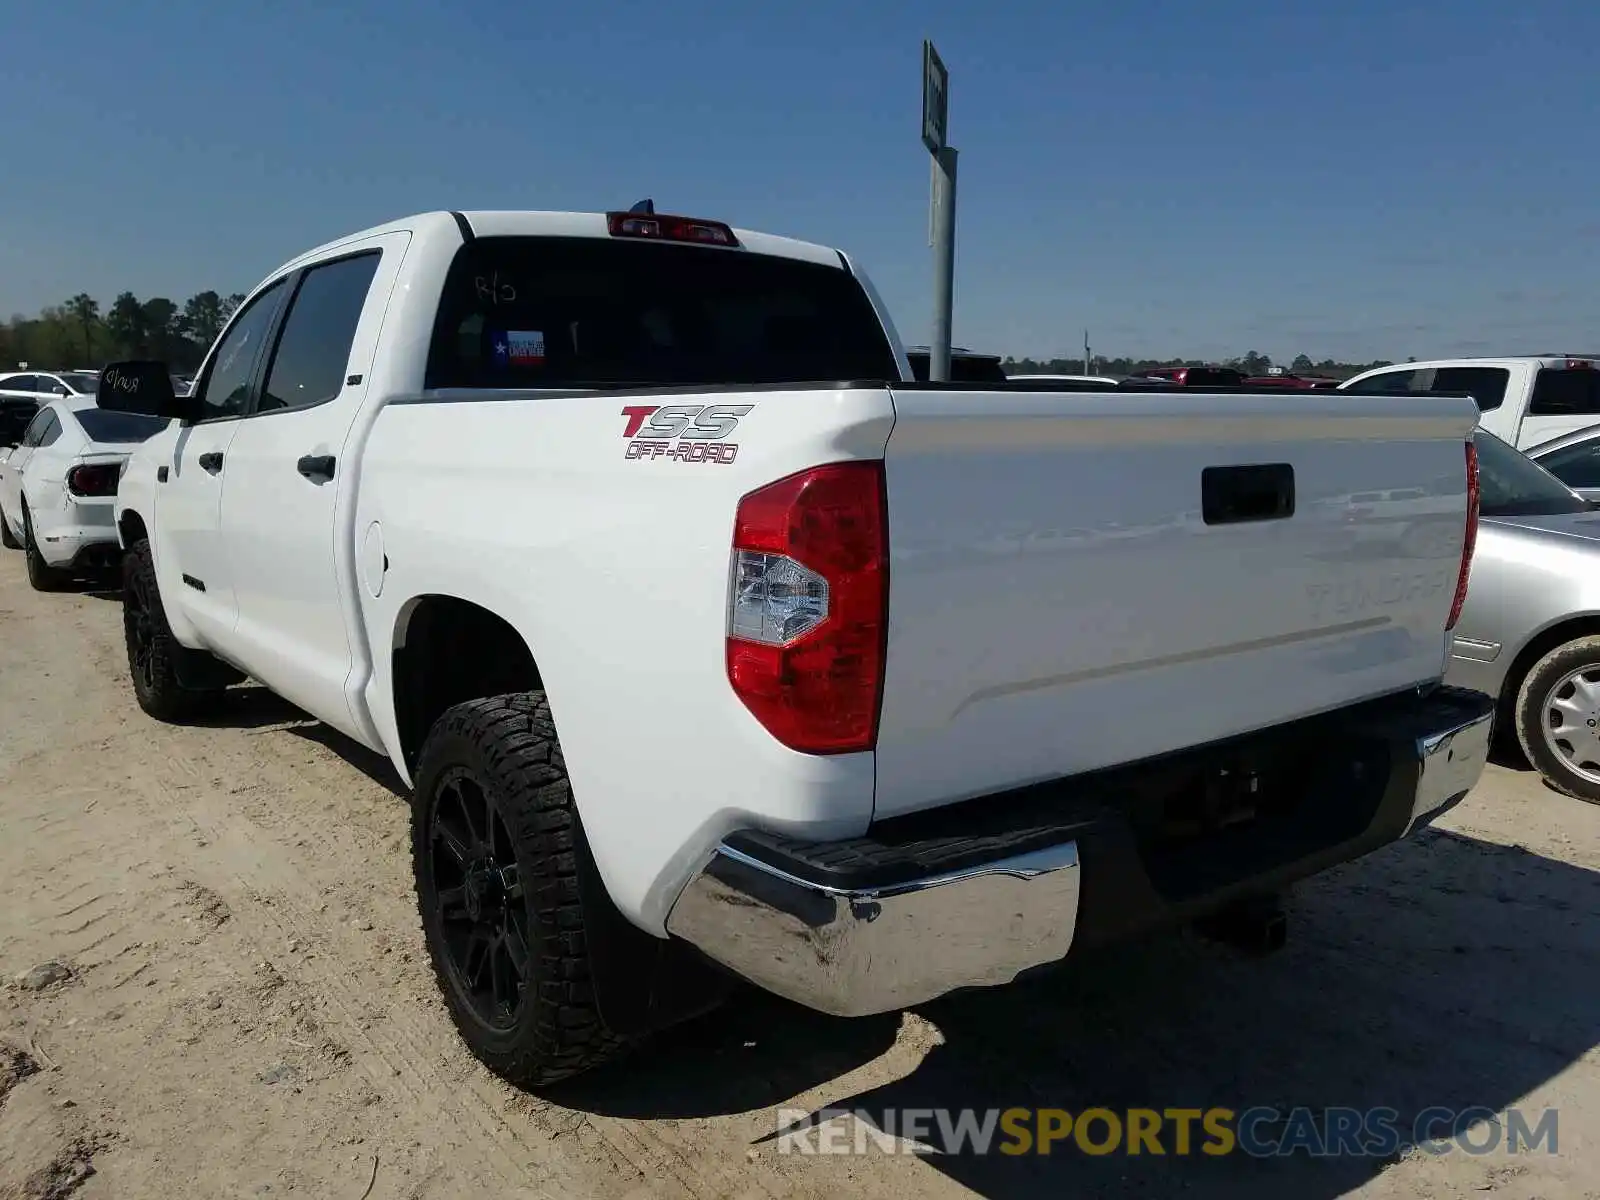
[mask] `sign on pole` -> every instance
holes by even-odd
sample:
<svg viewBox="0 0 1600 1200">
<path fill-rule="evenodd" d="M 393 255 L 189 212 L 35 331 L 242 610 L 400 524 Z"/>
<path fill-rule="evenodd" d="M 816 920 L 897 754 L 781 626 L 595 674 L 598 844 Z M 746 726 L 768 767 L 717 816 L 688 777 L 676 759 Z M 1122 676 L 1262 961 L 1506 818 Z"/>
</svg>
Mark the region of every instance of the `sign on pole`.
<svg viewBox="0 0 1600 1200">
<path fill-rule="evenodd" d="M 948 145 L 947 132 L 948 104 L 948 71 L 930 39 L 923 40 L 922 140 L 931 156 L 930 241 L 933 249 L 934 307 L 930 344 L 928 379 L 938 382 L 949 381 L 953 302 L 953 269 L 955 230 L 956 151 Z"/>
<path fill-rule="evenodd" d="M 948 104 L 948 73 L 931 40 L 924 39 L 923 61 L 922 139 L 930 154 L 937 155 L 946 147 Z"/>
</svg>

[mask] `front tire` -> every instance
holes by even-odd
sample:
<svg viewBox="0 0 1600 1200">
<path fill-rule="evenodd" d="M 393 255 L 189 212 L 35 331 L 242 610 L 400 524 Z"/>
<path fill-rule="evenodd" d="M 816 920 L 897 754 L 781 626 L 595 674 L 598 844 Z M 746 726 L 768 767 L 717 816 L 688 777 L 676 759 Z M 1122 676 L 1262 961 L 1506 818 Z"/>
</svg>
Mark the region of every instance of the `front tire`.
<svg viewBox="0 0 1600 1200">
<path fill-rule="evenodd" d="M 579 884 L 579 870 L 592 870 L 549 706 L 542 691 L 473 700 L 450 708 L 434 725 L 419 756 L 413 814 L 413 858 L 421 920 L 435 973 L 455 1026 L 475 1056 L 499 1076 L 518 1086 L 543 1087 L 590 1069 L 616 1056 L 628 1043 L 608 1030 L 597 1009 L 586 942 L 589 930 Z"/>
<path fill-rule="evenodd" d="M 144 713 L 164 722 L 177 722 L 192 714 L 201 703 L 216 693 L 185 688 L 179 683 L 178 662 L 183 650 L 171 632 L 160 597 L 150 542 L 144 538 L 133 545 L 123 556 L 123 612 L 125 639 L 131 678 L 137 701 Z"/>
<path fill-rule="evenodd" d="M 0 508 L 0 547 L 12 550 L 22 549 L 22 544 L 11 530 L 4 512 L 3 508 Z"/>
<path fill-rule="evenodd" d="M 24 529 L 23 548 L 25 553 L 28 581 L 35 591 L 50 592 L 61 590 L 70 579 L 69 573 L 47 563 L 43 558 L 37 542 L 28 508 L 24 505 L 22 511 Z"/>
<path fill-rule="evenodd" d="M 1556 790 L 1591 803 L 1600 804 L 1600 635 L 1574 639 L 1550 651 L 1533 666 L 1519 688 L 1515 704 L 1515 726 L 1520 746 L 1530 762 Z"/>
</svg>

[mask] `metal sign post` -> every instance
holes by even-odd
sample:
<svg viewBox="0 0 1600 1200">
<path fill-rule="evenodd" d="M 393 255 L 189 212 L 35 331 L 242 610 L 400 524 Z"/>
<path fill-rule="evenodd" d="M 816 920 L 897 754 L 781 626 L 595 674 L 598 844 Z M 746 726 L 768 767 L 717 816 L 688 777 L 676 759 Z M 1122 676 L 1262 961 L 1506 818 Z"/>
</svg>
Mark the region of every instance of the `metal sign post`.
<svg viewBox="0 0 1600 1200">
<path fill-rule="evenodd" d="M 933 251 L 934 312 L 930 345 L 929 380 L 949 381 L 952 330 L 957 152 L 947 144 L 948 99 L 948 71 L 930 40 L 923 40 L 923 80 L 922 139 L 932 157 L 931 204 L 931 239 Z"/>
</svg>

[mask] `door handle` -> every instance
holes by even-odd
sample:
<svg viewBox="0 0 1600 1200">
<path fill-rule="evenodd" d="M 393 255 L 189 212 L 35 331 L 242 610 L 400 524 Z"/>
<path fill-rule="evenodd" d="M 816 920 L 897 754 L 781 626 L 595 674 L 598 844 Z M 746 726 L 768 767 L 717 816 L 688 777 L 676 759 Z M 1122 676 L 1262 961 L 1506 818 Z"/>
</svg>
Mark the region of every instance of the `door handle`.
<svg viewBox="0 0 1600 1200">
<path fill-rule="evenodd" d="M 198 465 L 204 470 L 213 475 L 218 474 L 222 468 L 224 455 L 220 452 L 208 452 L 200 454 L 197 458 Z"/>
<path fill-rule="evenodd" d="M 331 480 L 335 472 L 336 460 L 334 455 L 304 455 L 297 462 L 297 471 L 306 478 L 319 483 Z"/>
</svg>

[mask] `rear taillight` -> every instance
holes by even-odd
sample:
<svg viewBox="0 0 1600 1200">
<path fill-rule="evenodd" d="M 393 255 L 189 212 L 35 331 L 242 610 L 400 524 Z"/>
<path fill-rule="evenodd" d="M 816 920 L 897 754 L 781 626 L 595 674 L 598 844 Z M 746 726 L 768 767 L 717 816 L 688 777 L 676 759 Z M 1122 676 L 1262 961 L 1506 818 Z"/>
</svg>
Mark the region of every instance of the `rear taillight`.
<svg viewBox="0 0 1600 1200">
<path fill-rule="evenodd" d="M 831 754 L 870 750 L 875 746 L 883 682 L 887 594 L 887 517 L 882 462 L 850 462 L 819 467 L 793 475 L 746 495 L 738 505 L 733 543 L 726 650 L 727 672 L 734 691 L 759 722 L 781 743 L 802 753 Z"/>
<path fill-rule="evenodd" d="M 1480 489 L 1478 455 L 1475 443 L 1469 440 L 1466 445 L 1467 509 L 1464 541 L 1456 588 L 1446 627 L 1446 631 L 1453 630 L 1459 620 L 1468 591 L 1471 563 L 1474 552 L 1479 517 Z"/>
<path fill-rule="evenodd" d="M 103 497 L 115 495 L 120 473 L 119 464 L 80 464 L 68 469 L 65 480 L 67 488 L 73 495 L 83 497 Z"/>
<path fill-rule="evenodd" d="M 617 237 L 683 242 L 714 246 L 739 247 L 739 242 L 731 227 L 722 222 L 669 215 L 612 212 L 607 214 L 608 228 L 611 235 Z"/>
</svg>

